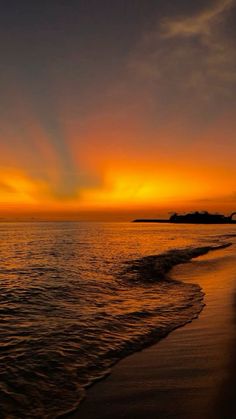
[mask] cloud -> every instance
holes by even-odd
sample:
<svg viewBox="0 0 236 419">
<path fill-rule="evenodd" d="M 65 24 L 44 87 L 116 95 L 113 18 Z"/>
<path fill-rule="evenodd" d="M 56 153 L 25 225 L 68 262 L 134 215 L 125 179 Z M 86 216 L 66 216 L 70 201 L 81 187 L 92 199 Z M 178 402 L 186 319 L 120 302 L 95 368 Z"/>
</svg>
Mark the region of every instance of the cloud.
<svg viewBox="0 0 236 419">
<path fill-rule="evenodd" d="M 226 0 L 222 1 L 219 1 L 215 3 L 210 7 L 204 10 L 193 16 L 187 17 L 182 17 L 175 19 L 168 19 L 163 21 L 161 26 L 162 28 L 163 36 L 168 38 L 169 37 L 183 36 L 190 37 L 198 35 L 209 35 L 211 32 L 212 25 L 214 25 L 224 18 L 225 13 L 231 9 L 234 4 L 234 0 Z"/>
<path fill-rule="evenodd" d="M 129 69 L 136 80 L 150 86 L 155 103 L 163 108 L 171 106 L 185 107 L 186 111 L 191 110 L 197 111 L 204 116 L 208 110 L 212 114 L 227 106 L 227 102 L 235 100 L 234 89 L 236 82 L 236 58 L 235 41 L 233 37 L 233 28 L 230 32 L 227 27 L 228 20 L 235 11 L 235 0 L 223 0 L 212 3 L 203 9 L 190 15 L 182 15 L 161 19 L 156 27 L 144 34 L 139 44 L 130 56 Z"/>
<path fill-rule="evenodd" d="M 19 203 L 34 204 L 40 201 L 43 196 L 47 196 L 49 192 L 49 189 L 47 184 L 41 180 L 30 177 L 25 171 L 8 168 L 0 167 L 0 185 L 1 203 Z"/>
</svg>

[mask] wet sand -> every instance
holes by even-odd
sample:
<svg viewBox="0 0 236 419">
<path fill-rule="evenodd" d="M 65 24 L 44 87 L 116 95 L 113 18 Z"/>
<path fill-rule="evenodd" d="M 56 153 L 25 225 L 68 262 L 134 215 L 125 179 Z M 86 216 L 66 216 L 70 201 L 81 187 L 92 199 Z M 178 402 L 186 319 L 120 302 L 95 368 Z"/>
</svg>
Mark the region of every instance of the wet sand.
<svg viewBox="0 0 236 419">
<path fill-rule="evenodd" d="M 158 343 L 138 353 L 133 354 L 120 362 L 113 368 L 110 376 L 88 389 L 87 396 L 75 413 L 68 416 L 68 418 L 93 419 L 133 419 L 144 419 L 148 418 L 163 419 L 169 418 L 188 419 L 217 419 L 221 418 L 230 419 L 236 417 L 236 335 L 235 331 L 236 321 L 236 265 L 235 261 L 236 251 L 235 245 L 230 248 L 212 253 L 194 260 L 190 263 L 176 267 L 171 274 L 173 278 L 200 284 L 206 294 L 205 299 L 206 305 L 198 319 L 175 331 Z"/>
</svg>

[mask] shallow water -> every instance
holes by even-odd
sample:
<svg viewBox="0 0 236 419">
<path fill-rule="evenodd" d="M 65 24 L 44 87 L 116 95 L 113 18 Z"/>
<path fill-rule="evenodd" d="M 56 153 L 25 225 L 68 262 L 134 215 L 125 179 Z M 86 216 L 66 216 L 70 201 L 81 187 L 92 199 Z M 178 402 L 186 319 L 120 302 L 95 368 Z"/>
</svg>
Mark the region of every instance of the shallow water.
<svg viewBox="0 0 236 419">
<path fill-rule="evenodd" d="M 3 223 L 0 225 L 1 241 L 0 290 L 1 341 L 0 362 L 0 385 L 1 413 L 3 418 L 54 418 L 74 408 L 84 395 L 84 390 L 89 384 L 102 377 L 108 372 L 112 364 L 122 357 L 158 339 L 177 327 L 190 321 L 199 314 L 203 306 L 203 293 L 198 285 L 168 279 L 166 275 L 171 267 L 169 252 L 168 266 L 163 271 L 153 269 L 140 273 L 140 267 L 150 266 L 150 255 L 162 255 L 162 263 L 166 261 L 166 252 L 171 251 L 176 259 L 176 249 L 188 249 L 218 245 L 235 240 L 236 226 L 203 226 L 113 223 Z M 155 259 L 155 269 L 159 259 Z"/>
</svg>

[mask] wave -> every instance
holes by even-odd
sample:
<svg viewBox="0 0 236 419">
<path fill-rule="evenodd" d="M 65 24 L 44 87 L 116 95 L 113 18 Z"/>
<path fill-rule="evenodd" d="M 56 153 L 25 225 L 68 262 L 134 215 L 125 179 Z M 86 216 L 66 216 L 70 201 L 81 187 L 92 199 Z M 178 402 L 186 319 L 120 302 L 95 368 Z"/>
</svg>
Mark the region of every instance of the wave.
<svg viewBox="0 0 236 419">
<path fill-rule="evenodd" d="M 197 257 L 202 256 L 212 251 L 224 249 L 232 245 L 232 243 L 225 243 L 215 246 L 205 246 L 193 248 L 192 247 L 181 249 L 176 249 L 163 253 L 159 255 L 153 255 L 144 257 L 128 263 L 128 267 L 123 271 L 122 276 L 129 280 L 133 281 L 135 283 L 139 282 L 141 283 L 154 282 L 159 281 L 164 279 L 168 280 L 167 275 L 170 270 L 175 266 L 179 264 L 187 263 L 192 259 Z"/>
</svg>

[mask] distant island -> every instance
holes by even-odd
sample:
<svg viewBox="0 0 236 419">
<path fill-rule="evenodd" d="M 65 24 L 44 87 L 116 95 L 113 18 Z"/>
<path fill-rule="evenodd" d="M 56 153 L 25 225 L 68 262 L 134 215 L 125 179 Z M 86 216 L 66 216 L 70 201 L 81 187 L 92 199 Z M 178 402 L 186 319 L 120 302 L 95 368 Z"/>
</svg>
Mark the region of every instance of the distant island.
<svg viewBox="0 0 236 419">
<path fill-rule="evenodd" d="M 132 221 L 135 222 L 144 222 L 167 223 L 179 223 L 200 224 L 236 224 L 236 220 L 233 219 L 233 216 L 236 215 L 236 212 L 233 212 L 231 215 L 227 216 L 220 214 L 212 214 L 206 211 L 200 212 L 196 211 L 196 212 L 189 213 L 182 215 L 175 213 L 171 215 L 169 219 L 136 219 Z"/>
</svg>

